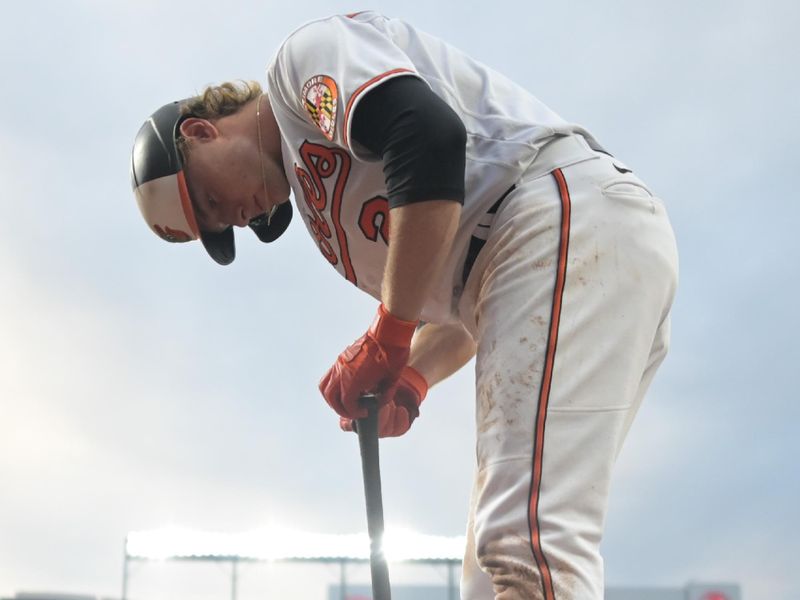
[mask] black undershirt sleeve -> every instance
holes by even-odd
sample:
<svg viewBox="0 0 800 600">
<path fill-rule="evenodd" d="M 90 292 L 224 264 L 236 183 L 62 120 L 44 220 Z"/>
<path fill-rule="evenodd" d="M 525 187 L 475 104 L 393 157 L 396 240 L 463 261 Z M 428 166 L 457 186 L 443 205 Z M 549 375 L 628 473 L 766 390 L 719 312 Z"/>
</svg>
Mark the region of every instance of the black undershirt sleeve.
<svg viewBox="0 0 800 600">
<path fill-rule="evenodd" d="M 465 169 L 466 130 L 459 116 L 421 80 L 412 76 L 400 76 L 389 80 L 369 91 L 356 107 L 353 117 L 351 138 L 383 160 L 383 168 L 391 208 L 422 201 L 440 199 L 456 201 L 463 204 L 465 191 Z"/>
</svg>

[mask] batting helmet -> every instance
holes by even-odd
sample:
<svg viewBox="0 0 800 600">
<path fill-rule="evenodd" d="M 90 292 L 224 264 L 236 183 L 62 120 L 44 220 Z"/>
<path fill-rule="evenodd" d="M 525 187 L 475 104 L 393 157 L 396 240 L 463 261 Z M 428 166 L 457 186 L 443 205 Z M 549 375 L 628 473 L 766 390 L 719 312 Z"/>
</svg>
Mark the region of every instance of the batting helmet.
<svg viewBox="0 0 800 600">
<path fill-rule="evenodd" d="M 199 229 L 185 177 L 184 168 L 176 143 L 181 122 L 192 115 L 181 112 L 182 100 L 165 105 L 152 114 L 142 126 L 136 136 L 132 152 L 131 177 L 133 190 L 140 210 L 146 222 L 159 237 L 170 242 L 183 242 L 200 239 L 209 255 L 220 265 L 229 265 L 235 259 L 235 245 L 232 225 L 221 232 L 204 232 Z M 272 242 L 286 230 L 292 218 L 292 207 L 289 201 L 277 205 L 271 213 L 259 216 L 250 221 L 249 226 L 263 242 Z"/>
</svg>

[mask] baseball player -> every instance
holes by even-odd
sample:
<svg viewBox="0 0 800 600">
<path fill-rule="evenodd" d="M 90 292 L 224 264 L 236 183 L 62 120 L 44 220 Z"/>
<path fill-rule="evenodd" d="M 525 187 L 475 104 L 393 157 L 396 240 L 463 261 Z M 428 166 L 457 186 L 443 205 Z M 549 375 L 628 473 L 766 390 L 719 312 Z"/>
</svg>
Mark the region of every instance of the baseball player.
<svg viewBox="0 0 800 600">
<path fill-rule="evenodd" d="M 215 262 L 228 265 L 235 257 L 233 226 L 248 227 L 265 243 L 275 239 L 287 228 L 295 207 L 324 258 L 340 275 L 381 302 L 367 331 L 341 353 L 320 383 L 321 392 L 346 429 L 365 412 L 357 400 L 364 391 L 381 393 L 380 435 L 400 436 L 410 428 L 429 389 L 475 357 L 477 460 L 461 586 L 462 599 L 598 600 L 603 597 L 603 563 L 599 552 L 612 466 L 644 394 L 668 347 L 669 312 L 676 286 L 678 254 L 663 203 L 624 163 L 608 154 L 586 129 L 564 120 L 521 87 L 441 41 L 401 21 L 366 12 L 317 20 L 298 28 L 281 45 L 267 69 L 266 89 L 248 81 L 211 86 L 202 95 L 161 107 L 143 126 L 136 137 L 132 160 L 133 188 L 144 219 L 157 235 L 173 243 L 200 239 Z"/>
</svg>

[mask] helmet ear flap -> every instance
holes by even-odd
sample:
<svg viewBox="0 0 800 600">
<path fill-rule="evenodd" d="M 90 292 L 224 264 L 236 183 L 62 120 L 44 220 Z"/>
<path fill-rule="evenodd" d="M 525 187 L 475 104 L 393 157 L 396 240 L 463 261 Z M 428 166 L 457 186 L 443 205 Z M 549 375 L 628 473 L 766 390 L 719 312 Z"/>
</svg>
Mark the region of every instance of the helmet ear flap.
<svg viewBox="0 0 800 600">
<path fill-rule="evenodd" d="M 293 210 L 291 202 L 287 201 L 277 205 L 271 214 L 265 214 L 255 218 L 249 222 L 249 226 L 261 241 L 265 243 L 273 242 L 285 232 L 291 222 L 293 214 Z"/>
</svg>

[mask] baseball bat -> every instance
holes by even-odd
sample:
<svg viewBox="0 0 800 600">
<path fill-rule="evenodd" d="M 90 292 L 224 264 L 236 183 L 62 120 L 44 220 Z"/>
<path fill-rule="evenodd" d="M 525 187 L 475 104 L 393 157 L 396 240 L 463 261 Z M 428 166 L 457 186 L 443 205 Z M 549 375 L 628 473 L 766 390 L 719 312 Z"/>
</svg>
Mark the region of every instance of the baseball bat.
<svg viewBox="0 0 800 600">
<path fill-rule="evenodd" d="M 368 532 L 370 540 L 370 565 L 373 600 L 391 600 L 391 594 L 387 561 L 383 553 L 382 542 L 384 527 L 378 444 L 378 401 L 375 395 L 366 395 L 361 397 L 361 403 L 369 409 L 367 417 L 357 420 L 356 425 L 360 448 L 366 505 Z"/>
</svg>

